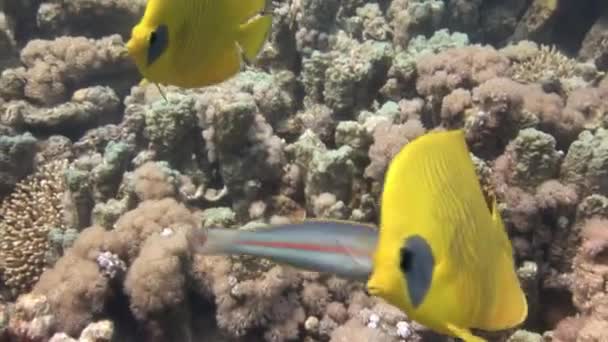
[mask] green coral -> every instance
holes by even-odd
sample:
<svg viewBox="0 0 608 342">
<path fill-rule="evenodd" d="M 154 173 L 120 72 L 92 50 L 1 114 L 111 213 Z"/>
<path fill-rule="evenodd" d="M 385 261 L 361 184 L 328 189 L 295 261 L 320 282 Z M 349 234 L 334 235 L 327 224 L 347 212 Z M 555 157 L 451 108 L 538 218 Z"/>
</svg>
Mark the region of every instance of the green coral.
<svg viewBox="0 0 608 342">
<path fill-rule="evenodd" d="M 202 214 L 203 223 L 203 227 L 207 228 L 212 227 L 229 227 L 233 226 L 236 222 L 236 214 L 231 208 L 225 207 L 215 207 L 204 210 Z"/>
<path fill-rule="evenodd" d="M 326 151 L 327 149 L 324 144 L 317 135 L 310 130 L 306 129 L 297 141 L 287 146 L 286 149 L 287 156 L 292 160 L 305 169 L 307 168 L 311 161 L 316 150 L 317 151 Z"/>
<path fill-rule="evenodd" d="M 114 199 L 107 200 L 107 202 L 97 203 L 94 207 L 92 211 L 92 222 L 94 225 L 98 225 L 102 226 L 107 229 L 111 229 L 116 221 L 126 212 L 130 209 L 129 203 L 129 199 L 130 198 L 126 197 L 120 200 Z"/>
<path fill-rule="evenodd" d="M 51 228 L 48 234 L 49 246 L 45 258 L 46 263 L 50 265 L 54 264 L 73 243 L 79 235 L 79 231 L 75 229 L 71 228 L 64 229 L 62 228 Z"/>
<path fill-rule="evenodd" d="M 373 141 L 371 134 L 366 130 L 364 126 L 355 121 L 340 121 L 336 128 L 335 135 L 335 141 L 337 146 L 341 146 L 345 145 L 349 146 L 355 150 L 365 153 Z"/>
<path fill-rule="evenodd" d="M 394 56 L 391 44 L 382 42 L 367 41 L 359 45 L 348 41 L 340 48 L 350 50 L 348 54 L 334 60 L 326 72 L 323 94 L 325 103 L 337 113 L 345 115 L 367 107 L 373 100 L 374 88 L 379 89 L 381 85 L 379 82 L 386 77 L 386 73 Z"/>
<path fill-rule="evenodd" d="M 554 178 L 558 173 L 562 154 L 556 150 L 556 141 L 554 137 L 550 135 L 533 128 L 528 128 L 520 131 L 517 137 L 507 146 L 507 151 L 514 154 L 514 165 L 512 165 L 513 179 L 519 185 L 535 187 L 544 181 Z"/>
<path fill-rule="evenodd" d="M 109 142 L 106 146 L 103 157 L 102 162 L 93 168 L 90 175 L 92 182 L 94 199 L 98 201 L 103 201 L 114 196 L 124 173 L 125 172 L 133 152 L 132 146 L 121 142 Z"/>
<path fill-rule="evenodd" d="M 145 122 L 144 133 L 145 138 L 151 143 L 153 149 L 155 150 L 162 156 L 175 157 L 171 153 L 183 150 L 188 134 L 197 125 L 194 106 L 195 102 L 193 97 L 175 93 L 168 93 L 166 102 L 164 99 L 159 99 L 146 107 L 144 113 Z M 185 155 L 182 151 L 179 155 Z"/>
<path fill-rule="evenodd" d="M 565 158 L 562 166 L 561 175 L 562 179 L 567 183 L 579 185 L 585 194 L 598 193 L 596 194 L 608 195 L 608 130 L 600 127 L 594 134 L 590 131 L 583 131 L 575 142 L 572 143 Z"/>
<path fill-rule="evenodd" d="M 308 57 L 304 57 L 302 63 L 302 68 L 301 77 L 304 88 L 305 94 L 304 102 L 307 106 L 323 102 L 323 96 L 325 73 L 331 62 L 331 57 L 329 53 L 324 53 L 316 50 Z"/>
<path fill-rule="evenodd" d="M 432 36 L 428 38 L 423 35 L 419 35 L 413 38 L 408 44 L 406 52 L 411 58 L 416 59 L 426 54 L 435 54 L 448 49 L 462 47 L 469 45 L 470 43 L 468 36 L 464 33 L 456 32 L 450 33 L 448 29 L 441 29 L 434 32 Z"/>
<path fill-rule="evenodd" d="M 253 95 L 260 112 L 263 113 L 268 122 L 274 125 L 286 117 L 285 113 L 291 113 L 295 111 L 296 107 L 295 99 L 296 79 L 295 75 L 290 71 L 285 70 L 271 74 L 264 72 L 247 71 L 240 73 L 237 80 L 240 87 Z"/>
<path fill-rule="evenodd" d="M 4 193 L 10 191 L 21 178 L 31 172 L 33 168 L 33 164 L 37 140 L 29 132 L 24 134 L 15 136 L 8 136 L 0 133 L 0 193 Z"/>
<path fill-rule="evenodd" d="M 349 146 L 344 145 L 335 150 L 321 151 L 323 150 L 314 150 L 311 161 L 306 170 L 305 184 L 304 188 L 308 206 L 312 205 L 315 197 L 323 193 L 330 193 L 334 195 L 338 201 L 348 202 L 351 193 L 352 181 L 357 168 L 353 162 L 354 150 Z"/>
<path fill-rule="evenodd" d="M 598 194 L 593 194 L 586 197 L 582 200 L 578 206 L 577 211 L 577 219 L 580 221 L 586 219 L 594 217 L 602 217 L 608 219 L 608 197 L 603 196 Z"/>
</svg>

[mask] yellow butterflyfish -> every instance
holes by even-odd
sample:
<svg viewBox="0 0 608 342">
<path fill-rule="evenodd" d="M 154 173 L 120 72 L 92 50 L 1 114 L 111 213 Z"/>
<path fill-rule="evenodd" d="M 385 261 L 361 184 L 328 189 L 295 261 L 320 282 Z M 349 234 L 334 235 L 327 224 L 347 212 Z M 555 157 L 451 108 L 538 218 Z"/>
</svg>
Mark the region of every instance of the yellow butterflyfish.
<svg viewBox="0 0 608 342">
<path fill-rule="evenodd" d="M 358 280 L 367 280 L 368 292 L 403 310 L 410 318 L 437 332 L 460 338 L 466 342 L 482 342 L 483 338 L 473 335 L 471 329 L 494 331 L 512 328 L 523 322 L 527 316 L 527 301 L 516 274 L 511 245 L 498 212 L 495 197 L 490 209 L 482 192 L 462 130 L 429 133 L 414 140 L 405 146 L 389 164 L 381 200 L 380 231 L 362 223 L 351 222 L 307 220 L 299 223 L 278 225 L 253 231 L 218 228 L 198 231 L 190 239 L 195 251 L 204 254 L 245 254 L 263 257 L 313 271 L 334 273 L 342 277 Z"/>
<path fill-rule="evenodd" d="M 467 342 L 486 341 L 470 332 L 472 328 L 490 331 L 504 330 L 523 323 L 527 315 L 527 301 L 516 274 L 511 246 L 494 199 L 493 208 L 489 208 L 482 192 L 462 130 L 429 133 L 414 140 L 401 150 L 391 162 L 387 171 L 381 201 L 380 228 L 378 242 L 373 259 L 373 269 L 367 284 L 368 291 L 403 310 L 410 318 L 438 332 L 459 338 Z"/>
<path fill-rule="evenodd" d="M 272 17 L 267 12 L 268 0 L 148 0 L 143 16 L 138 24 L 132 29 L 131 38 L 126 44 L 129 55 L 133 58 L 138 69 L 145 79 L 153 83 L 189 88 L 195 88 L 220 83 L 235 75 L 240 70 L 243 61 L 253 61 L 263 46 L 272 25 Z"/>
</svg>

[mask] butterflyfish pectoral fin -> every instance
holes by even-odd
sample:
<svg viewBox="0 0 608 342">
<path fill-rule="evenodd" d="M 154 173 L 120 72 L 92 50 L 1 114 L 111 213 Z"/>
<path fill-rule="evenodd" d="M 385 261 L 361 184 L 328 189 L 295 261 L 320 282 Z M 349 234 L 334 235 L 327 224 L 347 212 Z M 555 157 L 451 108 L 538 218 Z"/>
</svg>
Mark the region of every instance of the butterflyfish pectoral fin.
<svg viewBox="0 0 608 342">
<path fill-rule="evenodd" d="M 487 342 L 487 340 L 481 337 L 472 334 L 470 330 L 465 328 L 458 327 L 452 324 L 446 324 L 446 326 L 447 330 L 451 332 L 453 336 L 455 336 L 460 339 L 464 342 Z"/>
<path fill-rule="evenodd" d="M 270 6 L 271 6 L 270 1 L 272 0 L 245 0 L 247 1 L 239 0 L 222 0 L 226 6 L 226 10 L 238 20 L 242 23 L 261 13 Z"/>
<path fill-rule="evenodd" d="M 237 41 L 242 50 L 246 60 L 250 62 L 256 58 L 263 46 L 265 42 L 272 25 L 272 17 L 269 15 L 264 15 L 260 16 L 257 16 L 240 26 L 239 35 Z"/>
<path fill-rule="evenodd" d="M 512 328 L 524 322 L 527 316 L 528 309 L 526 296 L 521 287 L 516 273 L 513 268 L 513 260 L 510 254 L 506 253 L 496 260 L 495 269 L 496 267 L 494 283 L 496 284 L 494 294 L 487 296 L 494 299 L 487 303 L 488 307 L 484 314 L 480 317 L 481 321 L 476 323 L 474 327 L 480 329 L 488 331 L 498 331 Z"/>
<path fill-rule="evenodd" d="M 166 102 L 168 103 L 168 101 L 162 89 L 161 88 L 160 84 L 156 83 L 155 84 L 155 85 L 157 88 L 161 96 L 165 101 Z"/>
<path fill-rule="evenodd" d="M 500 247 L 501 252 L 495 262 L 492 283 L 495 284 L 493 293 L 488 294 L 487 298 L 492 298 L 487 303 L 488 307 L 480 317 L 481 322 L 476 322 L 475 327 L 483 330 L 492 331 L 502 330 L 512 328 L 524 322 L 528 313 L 527 297 L 521 287 L 514 265 L 513 253 L 512 248 L 498 209 L 496 200 L 494 200 L 492 212 L 493 227 L 501 237 L 502 243 Z"/>
</svg>

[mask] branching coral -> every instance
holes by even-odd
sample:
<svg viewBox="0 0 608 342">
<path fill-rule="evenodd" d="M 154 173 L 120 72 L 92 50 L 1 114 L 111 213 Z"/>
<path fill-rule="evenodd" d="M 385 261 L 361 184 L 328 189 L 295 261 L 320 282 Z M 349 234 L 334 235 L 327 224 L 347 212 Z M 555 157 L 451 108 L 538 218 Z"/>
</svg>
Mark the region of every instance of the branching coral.
<svg viewBox="0 0 608 342">
<path fill-rule="evenodd" d="M 565 56 L 553 46 L 541 45 L 540 49 L 533 57 L 513 64 L 510 69 L 511 75 L 515 80 L 532 83 L 551 78 L 564 79 L 574 77 L 577 66 L 576 61 Z"/>
<path fill-rule="evenodd" d="M 27 177 L 18 183 L 13 193 L 5 199 L 0 207 L 0 259 L 3 260 L 2 269 L 4 283 L 12 290 L 14 296 L 28 291 L 36 282 L 41 274 L 47 266 L 46 254 L 50 249 L 48 233 L 55 228 L 63 228 L 63 215 L 62 198 L 65 187 L 64 177 L 63 173 L 67 165 L 67 160 L 57 160 L 40 167 L 35 173 Z"/>
</svg>

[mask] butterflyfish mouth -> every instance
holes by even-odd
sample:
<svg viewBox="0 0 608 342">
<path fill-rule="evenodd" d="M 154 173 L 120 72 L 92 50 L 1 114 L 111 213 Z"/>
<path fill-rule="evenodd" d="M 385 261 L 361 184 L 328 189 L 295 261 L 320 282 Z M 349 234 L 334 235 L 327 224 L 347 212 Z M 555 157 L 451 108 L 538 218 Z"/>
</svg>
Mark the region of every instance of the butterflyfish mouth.
<svg viewBox="0 0 608 342">
<path fill-rule="evenodd" d="M 379 289 L 373 286 L 367 286 L 364 291 L 365 291 L 367 295 L 373 296 L 377 296 L 379 292 Z"/>
<path fill-rule="evenodd" d="M 129 54 L 133 55 L 136 45 L 132 38 L 125 44 L 125 46 Z"/>
</svg>

